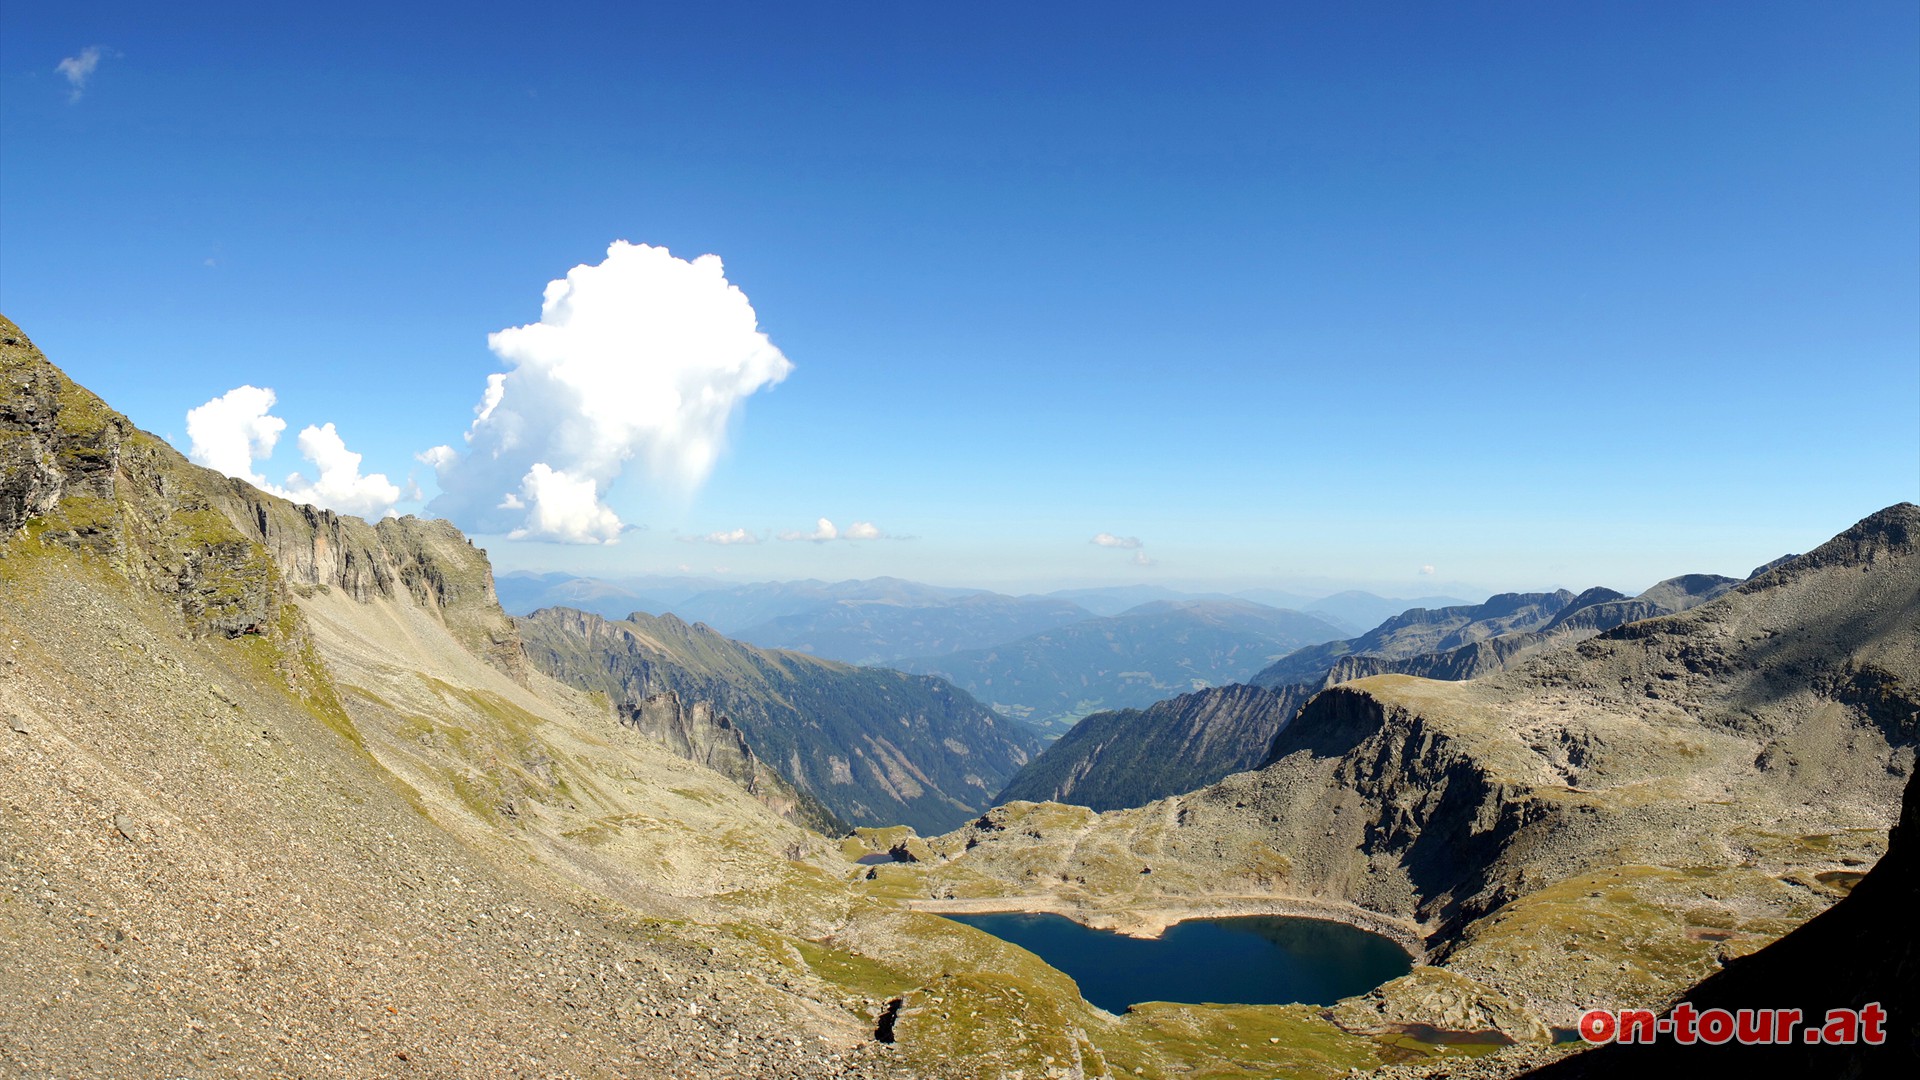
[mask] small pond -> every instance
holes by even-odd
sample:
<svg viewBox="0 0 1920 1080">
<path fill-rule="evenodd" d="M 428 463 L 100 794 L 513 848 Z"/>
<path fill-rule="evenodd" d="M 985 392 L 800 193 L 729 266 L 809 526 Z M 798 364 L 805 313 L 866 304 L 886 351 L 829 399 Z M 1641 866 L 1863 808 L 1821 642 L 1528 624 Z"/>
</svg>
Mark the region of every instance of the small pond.
<svg viewBox="0 0 1920 1080">
<path fill-rule="evenodd" d="M 947 916 L 1027 949 L 1074 979 L 1086 1000 L 1115 1014 L 1143 1001 L 1252 1004 L 1306 1003 L 1324 1005 L 1367 991 L 1412 969 L 1409 953 L 1388 938 L 1338 922 L 1286 916 L 1255 916 L 1189 920 L 1172 925 L 1159 939 L 1140 939 L 1087 927 L 1055 914 L 996 913 Z"/>
</svg>

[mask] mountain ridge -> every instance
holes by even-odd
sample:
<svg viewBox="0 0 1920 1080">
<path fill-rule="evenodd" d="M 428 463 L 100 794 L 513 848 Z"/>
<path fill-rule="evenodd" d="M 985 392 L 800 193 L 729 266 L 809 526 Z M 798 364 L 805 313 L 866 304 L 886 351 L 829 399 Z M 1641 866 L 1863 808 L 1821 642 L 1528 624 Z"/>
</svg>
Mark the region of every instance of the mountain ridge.
<svg viewBox="0 0 1920 1080">
<path fill-rule="evenodd" d="M 1375 675 L 1396 673 L 1458 682 L 1503 669 L 1628 620 L 1673 613 L 1721 594 L 1736 580 L 1712 575 L 1683 575 L 1657 584 L 1635 599 L 1600 586 L 1578 593 L 1504 594 L 1483 605 L 1405 611 L 1358 638 L 1304 648 L 1268 668 L 1262 675 L 1286 668 L 1300 681 L 1266 686 L 1269 696 L 1245 695 L 1231 688 L 1210 688 L 1120 713 L 1096 713 L 1082 721 L 1095 723 L 1086 734 L 1067 732 L 1010 781 L 1001 799 L 1059 800 L 1103 810 L 1134 806 L 1179 793 L 1263 763 L 1266 753 L 1254 749 L 1264 731 L 1269 744 L 1315 693 L 1338 684 Z M 1444 651 L 1408 652 L 1426 644 L 1467 640 Z M 1362 649 L 1389 650 L 1385 656 Z"/>
<path fill-rule="evenodd" d="M 532 664 L 547 674 L 585 690 L 605 692 L 624 715 L 635 715 L 640 703 L 664 691 L 707 705 L 737 728 L 757 756 L 794 787 L 840 819 L 865 826 L 954 824 L 984 809 L 987 797 L 1038 749 L 1035 739 L 942 680 L 879 668 L 862 668 L 797 652 L 761 649 L 673 615 L 647 616 L 638 613 L 618 621 L 566 608 L 550 608 L 516 621 Z"/>
</svg>

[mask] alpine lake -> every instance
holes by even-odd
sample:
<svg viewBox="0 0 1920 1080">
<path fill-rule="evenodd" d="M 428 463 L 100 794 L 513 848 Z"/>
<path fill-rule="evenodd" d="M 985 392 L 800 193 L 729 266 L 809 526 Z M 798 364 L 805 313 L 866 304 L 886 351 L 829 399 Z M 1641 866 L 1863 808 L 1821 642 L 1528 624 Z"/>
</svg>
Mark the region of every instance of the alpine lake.
<svg viewBox="0 0 1920 1080">
<path fill-rule="evenodd" d="M 1132 1005 L 1148 1001 L 1233 1004 L 1329 1004 L 1349 996 L 1364 993 L 1411 970 L 1409 953 L 1388 938 L 1338 922 L 1289 916 L 1247 916 L 1193 919 L 1173 924 L 1159 938 L 1145 939 L 1089 928 L 1060 915 L 1027 913 L 947 914 L 946 916 L 1026 949 L 1073 979 L 1088 1002 L 1112 1013 L 1123 1013 Z"/>
</svg>

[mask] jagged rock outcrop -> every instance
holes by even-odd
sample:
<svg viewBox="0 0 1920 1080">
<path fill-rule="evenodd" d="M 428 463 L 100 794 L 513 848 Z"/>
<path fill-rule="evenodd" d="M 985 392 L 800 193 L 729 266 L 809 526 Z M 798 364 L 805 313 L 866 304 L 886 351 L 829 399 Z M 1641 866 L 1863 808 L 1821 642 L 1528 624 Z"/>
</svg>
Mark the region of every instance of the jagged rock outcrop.
<svg viewBox="0 0 1920 1080">
<path fill-rule="evenodd" d="M 941 679 L 878 668 L 857 667 L 801 654 L 754 647 L 673 617 L 636 614 L 618 622 L 566 608 L 550 608 L 518 621 L 531 661 L 544 673 L 584 689 L 603 692 L 616 702 L 634 703 L 671 689 L 685 702 L 706 703 L 736 726 L 755 754 L 841 819 L 856 825 L 908 824 L 926 833 L 944 830 L 972 816 L 1038 748 L 1033 736 Z"/>
<path fill-rule="evenodd" d="M 359 602 L 405 594 L 440 617 L 464 645 L 522 683 L 528 669 L 516 626 L 497 603 L 489 559 L 449 521 L 408 516 L 369 522 L 309 505 L 298 505 L 260 492 L 240 480 L 227 480 L 234 504 L 230 513 L 247 536 L 260 544 L 293 587 L 338 589 Z"/>
</svg>

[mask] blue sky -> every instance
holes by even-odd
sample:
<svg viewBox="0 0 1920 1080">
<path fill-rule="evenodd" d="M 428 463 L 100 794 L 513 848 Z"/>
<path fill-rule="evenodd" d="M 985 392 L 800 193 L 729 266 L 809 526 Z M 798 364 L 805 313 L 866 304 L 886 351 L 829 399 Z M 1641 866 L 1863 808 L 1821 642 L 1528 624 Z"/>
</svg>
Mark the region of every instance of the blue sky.
<svg viewBox="0 0 1920 1080">
<path fill-rule="evenodd" d="M 593 493 L 625 529 L 612 545 L 513 540 L 469 498 L 458 513 L 502 566 L 620 574 L 722 569 L 738 578 L 897 576 L 1021 589 L 1105 582 L 1367 585 L 1384 592 L 1644 584 L 1683 570 L 1733 573 L 1820 541 L 1883 504 L 1920 497 L 1920 11 L 1911 4 L 1021 4 L 841 3 L 419 8 L 388 5 L 262 13 L 257 6 L 9 5 L 0 16 L 0 304 L 54 360 L 140 423 L 188 448 L 186 412 L 244 384 L 272 388 L 285 429 L 257 473 L 277 485 L 303 469 L 297 433 L 324 424 L 422 510 L 439 480 L 415 455 L 464 441 L 491 374 L 509 370 L 487 335 L 541 320 L 542 289 L 624 241 L 719 258 L 791 371 L 739 397 L 724 417 L 724 452 L 697 483 L 662 481 L 648 442 Z M 825 518 L 887 537 L 784 542 Z M 527 421 L 577 431 L 545 404 Z M 757 544 L 688 542 L 740 529 Z"/>
</svg>

